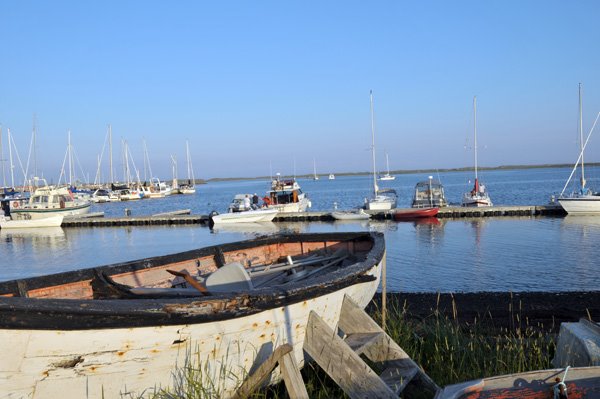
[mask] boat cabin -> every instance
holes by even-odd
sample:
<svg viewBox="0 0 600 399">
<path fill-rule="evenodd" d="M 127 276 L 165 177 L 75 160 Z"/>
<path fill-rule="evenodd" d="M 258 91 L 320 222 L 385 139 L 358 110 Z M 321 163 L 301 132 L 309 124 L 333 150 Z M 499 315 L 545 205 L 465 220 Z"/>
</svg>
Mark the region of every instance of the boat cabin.
<svg viewBox="0 0 600 399">
<path fill-rule="evenodd" d="M 448 203 L 445 197 L 443 186 L 440 181 L 432 179 L 431 175 L 427 181 L 418 182 L 415 187 L 415 191 L 412 204 L 412 208 L 435 208 L 448 206 Z"/>
<path fill-rule="evenodd" d="M 271 190 L 267 193 L 272 205 L 282 204 L 297 203 L 305 196 L 301 189 L 297 182 L 293 179 L 289 180 L 273 180 Z"/>
</svg>

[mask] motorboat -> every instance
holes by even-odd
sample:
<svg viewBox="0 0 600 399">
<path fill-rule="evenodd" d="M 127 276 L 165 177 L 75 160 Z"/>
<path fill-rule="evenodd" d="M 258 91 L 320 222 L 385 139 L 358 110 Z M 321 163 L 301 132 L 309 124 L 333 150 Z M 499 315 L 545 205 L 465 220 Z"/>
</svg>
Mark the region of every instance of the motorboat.
<svg viewBox="0 0 600 399">
<path fill-rule="evenodd" d="M 475 96 L 473 101 L 474 115 L 474 158 L 475 160 L 474 165 L 475 177 L 473 189 L 471 191 L 464 193 L 461 205 L 464 207 L 486 207 L 493 206 L 490 196 L 485 185 L 479 181 L 478 174 L 477 142 L 477 100 Z"/>
<path fill-rule="evenodd" d="M 40 219 L 58 215 L 67 216 L 84 214 L 90 212 L 91 201 L 87 200 L 83 200 L 75 198 L 67 187 L 57 187 L 45 185 L 37 188 L 26 203 L 14 202 L 10 202 L 10 215 L 12 220 L 21 220 Z"/>
<path fill-rule="evenodd" d="M 143 194 L 144 198 L 151 198 L 149 199 L 158 198 L 163 198 L 172 194 L 172 187 L 163 182 L 158 178 L 151 178 L 149 185 L 145 185 L 141 187 Z"/>
<path fill-rule="evenodd" d="M 78 399 L 85 397 L 118 397 L 125 392 L 135 398 L 179 385 L 185 365 L 197 359 L 202 370 L 196 383 L 207 389 L 206 396 L 230 397 L 252 368 L 265 362 L 278 345 L 291 343 L 297 367 L 304 366 L 303 344 L 310 313 L 315 312 L 331 326 L 337 325 L 345 297 L 363 309 L 371 300 L 378 287 L 385 258 L 384 234 L 373 232 L 271 235 L 240 242 L 223 244 L 183 252 L 23 279 L 0 282 L 0 384 L 3 396 L 10 397 Z M 276 383 L 282 379 L 277 368 L 268 383 Z"/>
<path fill-rule="evenodd" d="M 336 220 L 366 220 L 370 219 L 371 215 L 367 213 L 361 208 L 356 210 L 344 211 L 338 211 L 338 210 L 331 212 L 331 216 Z"/>
<path fill-rule="evenodd" d="M 302 190 L 296 179 L 281 179 L 279 172 L 276 179 L 272 180 L 271 185 L 271 190 L 268 191 L 266 196 L 263 200 L 267 208 L 271 209 L 275 209 L 281 212 L 304 212 L 306 209 L 311 207 L 311 202 L 304 192 Z"/>
<path fill-rule="evenodd" d="M 14 229 L 37 228 L 60 227 L 63 221 L 64 215 L 55 215 L 43 218 L 27 219 L 20 219 L 14 220 L 9 217 L 5 216 L 0 217 L 0 229 Z"/>
<path fill-rule="evenodd" d="M 394 219 L 397 221 L 402 220 L 422 218 L 431 218 L 436 216 L 439 212 L 439 208 L 412 208 L 410 209 L 396 209 L 393 214 Z"/>
<path fill-rule="evenodd" d="M 569 398 L 593 399 L 600 399 L 600 367 L 585 367 L 577 368 L 571 367 L 566 369 L 555 369 L 534 371 L 486 378 L 448 386 L 436 394 L 435 399 L 525 399 L 539 399 L 560 398 L 557 394 L 561 384 L 565 388 Z"/>
<path fill-rule="evenodd" d="M 261 209 L 252 209 L 245 211 L 231 212 L 220 214 L 212 211 L 209 217 L 213 224 L 236 223 L 246 223 L 267 222 L 271 222 L 276 217 L 278 213 L 277 209 L 259 208 Z"/>
<path fill-rule="evenodd" d="M 95 203 L 101 203 L 110 202 L 110 193 L 108 190 L 104 189 L 98 189 L 93 192 L 93 193 L 91 197 L 91 201 Z"/>
<path fill-rule="evenodd" d="M 430 175 L 427 181 L 418 182 L 415 187 L 415 191 L 412 203 L 412 208 L 439 208 L 448 206 L 448 203 L 445 197 L 443 186 L 439 180 L 435 180 Z"/>
</svg>

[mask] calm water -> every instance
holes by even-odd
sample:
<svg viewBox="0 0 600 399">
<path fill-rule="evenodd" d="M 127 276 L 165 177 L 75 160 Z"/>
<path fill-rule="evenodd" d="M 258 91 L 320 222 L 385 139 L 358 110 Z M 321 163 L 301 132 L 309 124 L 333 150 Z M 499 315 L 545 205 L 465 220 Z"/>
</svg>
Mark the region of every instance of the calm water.
<svg viewBox="0 0 600 399">
<path fill-rule="evenodd" d="M 537 291 L 600 290 L 600 217 L 532 218 L 512 218 L 441 220 L 435 223 L 394 222 L 390 221 L 350 222 L 285 223 L 224 227 L 213 230 L 200 226 L 119 227 L 50 229 L 14 232 L 0 230 L 0 280 L 51 273 L 170 253 L 277 232 L 374 231 L 385 232 L 388 266 L 388 286 L 390 290 L 415 292 L 430 291 Z M 122 216 L 126 207 L 137 215 L 189 208 L 194 213 L 206 214 L 212 210 L 224 211 L 234 194 L 243 192 L 264 194 L 269 184 L 264 181 L 214 183 L 201 186 L 194 196 L 174 196 L 165 199 L 95 205 L 93 211 L 103 211 L 108 216 Z M 568 168 L 537 169 L 485 172 L 482 177 L 489 189 L 496 205 L 545 204 L 551 195 L 560 192 L 570 172 Z M 314 210 L 330 210 L 336 201 L 340 209 L 358 206 L 369 193 L 370 181 L 367 176 L 354 177 L 339 177 L 335 180 L 299 181 L 311 198 Z M 440 175 L 449 202 L 458 202 L 461 195 L 467 188 L 469 173 L 448 173 Z M 428 175 L 400 175 L 386 186 L 395 188 L 400 196 L 399 207 L 409 206 L 415 183 Z M 590 176 L 597 172 L 590 169 Z"/>
</svg>

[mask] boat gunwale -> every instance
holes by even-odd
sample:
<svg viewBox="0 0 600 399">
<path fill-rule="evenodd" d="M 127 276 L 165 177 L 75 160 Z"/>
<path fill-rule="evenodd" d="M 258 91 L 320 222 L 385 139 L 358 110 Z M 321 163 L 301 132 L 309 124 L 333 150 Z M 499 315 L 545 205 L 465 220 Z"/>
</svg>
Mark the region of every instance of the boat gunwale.
<svg viewBox="0 0 600 399">
<path fill-rule="evenodd" d="M 265 287 L 250 291 L 184 298 L 112 299 L 101 299 L 31 298 L 16 296 L 0 296 L 0 329 L 76 330 L 202 323 L 241 317 L 276 308 L 283 307 L 327 294 L 357 284 L 372 281 L 377 278 L 366 273 L 381 262 L 385 253 L 384 234 L 376 232 L 355 233 L 327 233 L 287 234 L 261 237 L 249 240 L 211 246 L 183 252 L 102 266 L 10 281 L 0 282 L 0 291 L 5 292 L 8 287 L 12 293 L 24 282 L 28 290 L 60 284 L 66 284 L 93 279 L 95 271 L 104 272 L 109 276 L 153 268 L 163 264 L 192 259 L 208 255 L 219 256 L 219 251 L 226 252 L 280 243 L 332 241 L 345 241 L 368 237 L 373 243 L 364 260 L 304 281 L 291 282 L 284 287 Z"/>
</svg>

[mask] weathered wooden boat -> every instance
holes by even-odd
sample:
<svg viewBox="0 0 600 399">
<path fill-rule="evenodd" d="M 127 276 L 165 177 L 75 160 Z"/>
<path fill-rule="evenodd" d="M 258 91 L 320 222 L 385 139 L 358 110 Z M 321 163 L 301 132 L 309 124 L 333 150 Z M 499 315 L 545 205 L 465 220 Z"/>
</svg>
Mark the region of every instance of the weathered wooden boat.
<svg viewBox="0 0 600 399">
<path fill-rule="evenodd" d="M 439 208 L 413 208 L 409 209 L 404 209 L 400 210 L 400 209 L 395 210 L 393 216 L 396 221 L 401 220 L 408 220 L 422 218 L 431 218 L 436 216 L 439 212 Z"/>
<path fill-rule="evenodd" d="M 50 398 L 95 398 L 128 395 L 135 397 L 163 388 L 175 386 L 186 364 L 196 364 L 199 381 L 214 396 L 228 397 L 253 367 L 259 365 L 281 344 L 290 343 L 294 348 L 294 355 L 300 366 L 305 362 L 302 349 L 309 313 L 314 310 L 331 326 L 335 326 L 339 318 L 343 298 L 347 296 L 363 308 L 370 301 L 378 286 L 385 257 L 384 234 L 363 232 L 279 235 L 116 264 L 0 283 L 0 386 L 3 397 Z M 274 373 L 271 382 L 281 377 Z"/>
<path fill-rule="evenodd" d="M 542 399 L 559 398 L 553 395 L 555 386 L 563 382 L 569 399 L 600 399 L 600 367 L 584 367 L 577 368 L 542 370 L 487 378 L 449 386 L 446 387 L 436 395 L 434 399 L 484 399 L 488 398 L 503 399 Z"/>
</svg>

